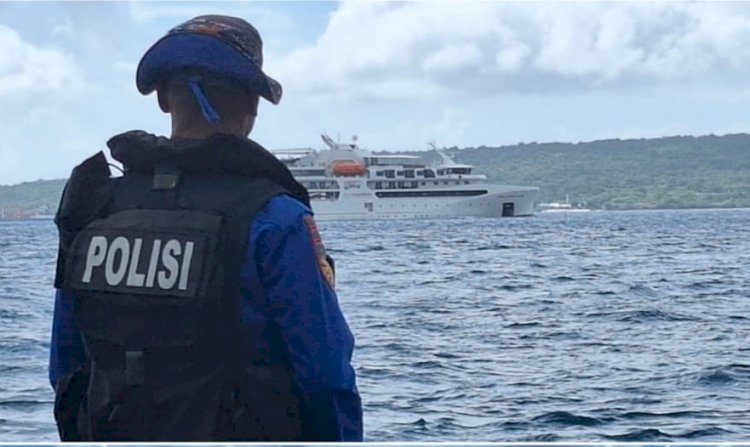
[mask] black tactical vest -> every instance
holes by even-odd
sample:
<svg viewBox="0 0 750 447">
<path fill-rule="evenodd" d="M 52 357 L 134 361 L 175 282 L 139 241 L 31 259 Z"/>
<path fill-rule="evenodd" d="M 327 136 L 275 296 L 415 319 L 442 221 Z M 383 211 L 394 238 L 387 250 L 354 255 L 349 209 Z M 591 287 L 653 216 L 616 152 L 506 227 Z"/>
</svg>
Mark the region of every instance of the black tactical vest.
<svg viewBox="0 0 750 447">
<path fill-rule="evenodd" d="M 255 213 L 273 196 L 286 192 L 309 206 L 307 193 L 278 160 L 254 142 L 220 134 L 205 140 L 176 142 L 136 131 L 114 137 L 109 143 L 113 157 L 124 164 L 124 176 L 111 179 L 105 158 L 100 152 L 76 168 L 69 180 L 56 218 L 61 238 L 56 286 L 74 292 L 74 316 L 90 360 L 86 368 L 58 383 L 55 413 L 62 440 L 105 441 L 246 441 L 297 440 L 302 438 L 299 402 L 289 367 L 268 365 L 266 356 L 248 347 L 240 320 L 239 270 L 247 250 L 248 229 Z"/>
</svg>

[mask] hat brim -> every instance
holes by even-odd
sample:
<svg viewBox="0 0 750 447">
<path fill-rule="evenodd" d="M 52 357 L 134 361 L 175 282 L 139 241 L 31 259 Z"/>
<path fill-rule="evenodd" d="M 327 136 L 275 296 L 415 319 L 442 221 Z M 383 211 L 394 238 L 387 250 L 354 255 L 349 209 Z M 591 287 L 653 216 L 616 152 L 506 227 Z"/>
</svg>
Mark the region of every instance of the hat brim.
<svg viewBox="0 0 750 447">
<path fill-rule="evenodd" d="M 208 35 L 185 33 L 168 35 L 158 41 L 148 50 L 139 63 L 136 75 L 136 82 L 139 92 L 146 95 L 154 91 L 162 81 L 179 72 L 189 70 L 199 70 L 230 79 L 275 104 L 279 103 L 282 93 L 282 87 L 278 82 L 264 73 L 252 60 L 219 39 Z"/>
</svg>

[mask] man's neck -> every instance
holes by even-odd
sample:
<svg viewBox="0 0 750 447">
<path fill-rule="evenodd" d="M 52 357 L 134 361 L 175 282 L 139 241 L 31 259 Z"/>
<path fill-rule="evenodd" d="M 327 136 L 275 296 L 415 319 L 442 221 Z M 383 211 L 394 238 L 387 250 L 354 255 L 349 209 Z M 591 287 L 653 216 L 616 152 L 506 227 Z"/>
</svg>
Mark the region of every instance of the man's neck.
<svg viewBox="0 0 750 447">
<path fill-rule="evenodd" d="M 209 124 L 204 121 L 194 122 L 172 119 L 171 137 L 183 139 L 205 139 L 217 134 L 222 134 L 235 136 L 239 138 L 247 138 L 252 128 L 245 123 L 233 121 L 222 121 L 216 124 Z"/>
<path fill-rule="evenodd" d="M 205 139 L 217 134 L 222 134 L 235 136 L 239 138 L 247 138 L 247 135 L 241 132 L 233 131 L 230 129 L 223 129 L 219 127 L 213 127 L 209 129 L 197 129 L 193 128 L 189 129 L 173 129 L 171 135 L 171 139 L 189 139 L 196 140 Z"/>
</svg>

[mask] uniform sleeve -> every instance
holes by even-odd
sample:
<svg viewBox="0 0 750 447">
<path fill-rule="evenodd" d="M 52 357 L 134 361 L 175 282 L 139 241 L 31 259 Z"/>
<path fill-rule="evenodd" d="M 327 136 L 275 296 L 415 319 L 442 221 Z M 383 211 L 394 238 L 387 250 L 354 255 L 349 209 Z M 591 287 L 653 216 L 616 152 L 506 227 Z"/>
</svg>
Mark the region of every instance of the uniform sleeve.
<svg viewBox="0 0 750 447">
<path fill-rule="evenodd" d="M 73 317 L 73 298 L 71 292 L 60 289 L 56 290 L 50 349 L 49 374 L 50 383 L 54 389 L 58 380 L 71 373 L 83 366 L 87 358 L 80 334 Z"/>
<path fill-rule="evenodd" d="M 311 422 L 305 429 L 312 441 L 361 441 L 363 436 L 361 400 L 356 385 L 355 373 L 350 363 L 354 346 L 354 339 L 341 310 L 334 290 L 321 271 L 320 254 L 314 243 L 319 242 L 306 219 L 311 222 L 311 211 L 297 202 L 287 199 L 274 199 L 265 210 L 276 221 L 263 221 L 253 229 L 255 260 L 259 268 L 259 276 L 275 321 L 279 326 L 305 407 L 306 418 Z"/>
</svg>

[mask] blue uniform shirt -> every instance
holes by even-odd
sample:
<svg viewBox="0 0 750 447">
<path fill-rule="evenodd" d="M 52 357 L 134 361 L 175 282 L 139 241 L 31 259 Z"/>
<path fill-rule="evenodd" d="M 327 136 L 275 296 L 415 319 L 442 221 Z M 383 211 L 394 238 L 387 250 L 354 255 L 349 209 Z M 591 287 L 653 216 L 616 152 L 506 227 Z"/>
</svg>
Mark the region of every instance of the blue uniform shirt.
<svg viewBox="0 0 750 447">
<path fill-rule="evenodd" d="M 273 345 L 283 343 L 305 405 L 314 419 L 312 424 L 316 429 L 316 439 L 335 441 L 361 441 L 363 435 L 361 402 L 356 385 L 355 373 L 350 363 L 354 345 L 354 339 L 339 306 L 337 297 L 322 274 L 310 229 L 304 219 L 312 214 L 310 209 L 289 196 L 281 195 L 273 198 L 256 215 L 250 227 L 248 250 L 241 272 L 242 310 L 241 320 L 251 335 L 251 343 L 255 348 L 271 353 L 285 351 Z M 49 378 L 53 387 L 60 378 L 72 372 L 86 361 L 86 353 L 74 321 L 71 295 L 68 291 L 58 290 L 56 294 L 49 367 Z M 280 329 L 281 340 L 269 339 L 264 333 L 269 321 L 275 321 Z M 270 309 L 259 305 L 263 300 L 269 303 Z M 256 299 L 264 295 L 266 300 Z"/>
</svg>

